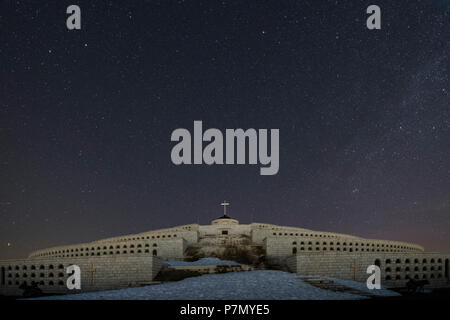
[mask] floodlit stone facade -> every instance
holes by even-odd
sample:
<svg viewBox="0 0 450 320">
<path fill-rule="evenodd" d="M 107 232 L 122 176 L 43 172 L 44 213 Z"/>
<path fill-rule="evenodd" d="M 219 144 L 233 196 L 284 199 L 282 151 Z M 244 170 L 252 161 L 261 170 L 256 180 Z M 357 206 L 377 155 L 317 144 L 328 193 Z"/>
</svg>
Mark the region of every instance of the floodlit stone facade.
<svg viewBox="0 0 450 320">
<path fill-rule="evenodd" d="M 365 281 L 368 276 L 365 272 L 368 265 L 375 264 L 381 266 L 383 281 L 389 284 L 402 286 L 409 278 L 429 280 L 432 286 L 449 286 L 449 262 L 450 254 L 424 252 L 424 248 L 416 244 L 395 241 L 366 239 L 350 235 L 259 223 L 241 224 L 236 220 L 224 215 L 208 225 L 192 224 L 99 240 L 94 242 L 55 247 L 34 251 L 25 259 L 0 261 L 0 294 L 17 294 L 21 283 L 29 285 L 36 284 L 46 293 L 67 293 L 65 268 L 73 264 L 81 266 L 82 291 L 101 290 L 141 285 L 152 281 L 160 269 L 163 260 L 173 260 L 185 258 L 187 248 L 192 247 L 197 248 L 206 247 L 210 249 L 244 245 L 258 247 L 265 253 L 264 260 L 269 264 L 287 265 L 292 272 L 308 275 L 320 275 Z"/>
<path fill-rule="evenodd" d="M 66 272 L 68 267 L 75 264 L 81 268 L 81 292 L 117 289 L 138 286 L 148 284 L 157 274 L 161 268 L 162 264 L 162 259 L 157 257 L 140 255 L 134 255 L 125 257 L 114 256 L 57 258 L 41 258 L 6 260 L 0 261 L 1 271 L 0 294 L 4 295 L 17 296 L 24 292 L 18 287 L 24 283 L 30 286 L 32 283 L 36 283 L 43 293 L 50 294 L 76 293 L 80 290 L 69 290 L 67 286 L 67 280 L 70 275 Z"/>
<path fill-rule="evenodd" d="M 287 261 L 290 271 L 303 275 L 314 275 L 325 276 L 357 281 L 366 282 L 369 275 L 367 271 L 368 266 L 373 265 L 379 266 L 381 271 L 381 283 L 385 285 L 399 287 L 404 287 L 409 279 L 418 280 L 429 280 L 429 287 L 446 287 L 450 285 L 449 278 L 449 262 L 450 254 L 432 253 L 423 252 L 419 253 L 406 252 L 390 253 L 383 252 L 377 253 L 372 252 L 366 253 L 313 252 L 311 253 L 302 253 L 290 256 Z"/>
</svg>

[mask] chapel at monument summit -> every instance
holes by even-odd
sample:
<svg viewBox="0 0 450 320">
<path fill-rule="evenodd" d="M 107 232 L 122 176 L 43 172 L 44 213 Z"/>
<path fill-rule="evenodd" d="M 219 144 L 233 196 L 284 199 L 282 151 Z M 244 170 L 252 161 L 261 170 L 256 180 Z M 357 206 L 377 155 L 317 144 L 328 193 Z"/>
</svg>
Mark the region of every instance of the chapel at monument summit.
<svg viewBox="0 0 450 320">
<path fill-rule="evenodd" d="M 366 282 L 368 276 L 366 270 L 369 265 L 376 265 L 380 267 L 382 284 L 397 286 L 404 286 L 408 279 L 427 279 L 432 287 L 450 286 L 449 271 L 450 253 L 425 252 L 423 247 L 417 244 L 385 240 L 367 239 L 345 234 L 316 231 L 301 228 L 259 223 L 242 224 L 225 214 L 228 203 L 224 202 L 224 215 L 211 221 L 209 225 L 192 224 L 99 240 L 91 242 L 42 249 L 32 252 L 26 259 L 0 260 L 0 295 L 17 295 L 23 292 L 18 288 L 22 283 L 38 285 L 44 293 L 61 293 L 70 292 L 65 283 L 69 276 L 66 272 L 68 266 L 77 265 L 81 270 L 81 291 L 105 290 L 144 285 L 152 282 L 163 267 L 166 260 L 184 260 L 194 256 L 201 257 L 215 256 L 220 258 L 223 253 L 231 248 L 244 252 L 255 259 L 253 263 L 248 263 L 247 268 L 269 268 L 273 266 L 281 267 L 297 274 L 327 276 Z"/>
</svg>

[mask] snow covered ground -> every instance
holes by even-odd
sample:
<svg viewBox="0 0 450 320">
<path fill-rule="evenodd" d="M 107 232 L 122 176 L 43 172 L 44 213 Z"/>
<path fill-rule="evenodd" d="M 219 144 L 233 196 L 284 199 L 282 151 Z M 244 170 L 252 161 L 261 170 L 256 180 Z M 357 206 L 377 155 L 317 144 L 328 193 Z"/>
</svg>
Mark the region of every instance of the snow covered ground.
<svg viewBox="0 0 450 320">
<path fill-rule="evenodd" d="M 366 283 L 359 282 L 334 278 L 327 278 L 338 284 L 344 285 L 344 286 L 364 292 L 377 296 L 401 296 L 401 294 L 397 293 L 397 292 L 389 290 L 389 288 L 381 285 L 381 289 L 376 290 L 372 290 L 368 289 Z"/>
<path fill-rule="evenodd" d="M 257 270 L 259 271 L 235 272 L 220 274 L 211 274 L 189 278 L 177 282 L 134 288 L 59 296 L 43 297 L 38 299 L 77 300 L 168 300 L 174 299 L 187 300 L 209 299 L 250 300 L 262 300 L 266 299 L 287 300 L 293 299 L 312 300 L 364 299 L 365 297 L 353 294 L 320 289 L 300 280 L 298 274 L 272 270 Z M 366 285 L 351 281 L 345 281 L 345 284 L 362 290 Z M 387 290 L 383 290 L 384 294 L 392 294 Z"/>
<path fill-rule="evenodd" d="M 207 257 L 209 258 L 203 258 L 196 261 L 191 262 L 183 261 L 164 261 L 164 263 L 170 266 L 239 266 L 240 264 L 234 261 L 217 259 L 219 258 Z"/>
</svg>

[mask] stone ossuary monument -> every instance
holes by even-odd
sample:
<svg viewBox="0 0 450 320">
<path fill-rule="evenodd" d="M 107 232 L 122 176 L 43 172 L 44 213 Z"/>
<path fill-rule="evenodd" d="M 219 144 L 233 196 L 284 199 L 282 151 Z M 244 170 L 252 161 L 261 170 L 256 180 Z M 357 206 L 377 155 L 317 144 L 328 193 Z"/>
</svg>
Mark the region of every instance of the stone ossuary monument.
<svg viewBox="0 0 450 320">
<path fill-rule="evenodd" d="M 18 287 L 24 284 L 38 286 L 45 294 L 70 292 L 65 283 L 70 275 L 66 273 L 66 268 L 71 265 L 78 265 L 81 270 L 81 291 L 105 290 L 144 285 L 154 279 L 162 267 L 164 260 L 184 260 L 194 252 L 204 256 L 213 255 L 218 256 L 228 248 L 244 248 L 249 251 L 258 252 L 266 266 L 273 265 L 288 267 L 289 271 L 304 275 L 320 275 L 366 282 L 367 277 L 366 270 L 369 265 L 377 265 L 381 268 L 382 284 L 397 286 L 404 286 L 409 279 L 427 279 L 432 287 L 444 287 L 450 285 L 449 272 L 450 253 L 425 252 L 422 246 L 410 243 L 384 240 L 366 239 L 350 235 L 316 231 L 300 228 L 260 223 L 242 224 L 225 214 L 228 203 L 224 202 L 224 215 L 212 221 L 210 225 L 192 224 L 99 240 L 91 242 L 48 248 L 32 252 L 27 259 L 0 260 L 0 295 L 20 295 L 23 291 Z"/>
</svg>

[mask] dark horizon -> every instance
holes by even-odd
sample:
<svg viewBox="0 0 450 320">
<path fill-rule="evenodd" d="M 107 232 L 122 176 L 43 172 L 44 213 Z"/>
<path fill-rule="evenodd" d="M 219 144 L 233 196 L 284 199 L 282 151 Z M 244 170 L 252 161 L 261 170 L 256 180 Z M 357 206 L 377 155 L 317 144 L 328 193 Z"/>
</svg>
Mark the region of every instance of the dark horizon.
<svg viewBox="0 0 450 320">
<path fill-rule="evenodd" d="M 0 2 L 0 62 L 0 146 L 0 259 L 26 257 L 32 250 L 192 223 L 206 224 L 222 214 L 221 201 L 230 201 L 229 215 L 242 223 L 259 222 L 355 235 L 365 238 L 405 241 L 422 245 L 426 251 L 450 251 L 450 27 L 450 6 L 448 1 L 416 0 L 398 4 L 391 1 L 266 1 L 262 3 L 235 1 L 108 1 L 77 1 L 82 13 L 82 30 L 66 30 L 66 7 L 73 3 L 63 0 L 53 3 Z M 280 171 L 274 176 L 260 176 L 259 165 L 174 165 L 171 161 L 171 133 L 178 128 L 193 130 L 193 121 L 202 120 L 204 128 L 280 129 Z M 366 8 L 373 3 L 382 9 L 382 30 L 366 29 Z"/>
</svg>

